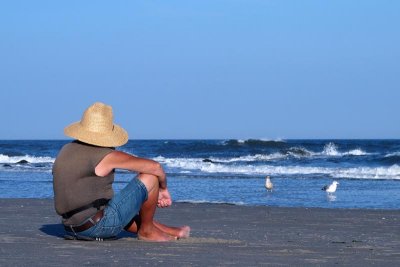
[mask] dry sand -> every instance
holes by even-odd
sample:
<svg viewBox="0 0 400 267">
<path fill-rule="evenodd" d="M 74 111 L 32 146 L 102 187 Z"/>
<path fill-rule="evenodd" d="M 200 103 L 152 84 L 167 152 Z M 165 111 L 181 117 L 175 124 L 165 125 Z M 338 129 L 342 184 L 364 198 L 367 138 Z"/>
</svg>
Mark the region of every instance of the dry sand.
<svg viewBox="0 0 400 267">
<path fill-rule="evenodd" d="M 186 224 L 192 226 L 192 238 L 168 243 L 149 243 L 137 240 L 134 235 L 123 233 L 117 240 L 100 242 L 94 241 L 68 241 L 63 239 L 63 228 L 59 223 L 60 219 L 54 212 L 52 200 L 34 199 L 0 199 L 1 212 L 0 219 L 0 266 L 78 266 L 82 265 L 97 266 L 222 266 L 230 265 L 257 266 L 400 266 L 400 210 L 368 210 L 264 207 L 252 207 L 217 204 L 200 204 L 176 203 L 170 208 L 157 210 L 157 219 L 168 224 L 177 225 Z"/>
</svg>

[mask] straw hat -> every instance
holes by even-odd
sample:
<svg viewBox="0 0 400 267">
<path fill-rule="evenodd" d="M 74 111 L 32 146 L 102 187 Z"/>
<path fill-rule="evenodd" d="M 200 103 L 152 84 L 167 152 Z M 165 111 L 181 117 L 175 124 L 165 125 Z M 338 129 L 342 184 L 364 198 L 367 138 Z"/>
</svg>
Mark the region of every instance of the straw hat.
<svg viewBox="0 0 400 267">
<path fill-rule="evenodd" d="M 113 116 L 112 107 L 102 103 L 98 102 L 86 109 L 82 117 L 81 121 L 71 124 L 64 129 L 65 135 L 86 143 L 98 146 L 107 147 L 114 147 L 121 146 L 128 141 L 128 134 L 123 128 L 113 123 Z"/>
</svg>

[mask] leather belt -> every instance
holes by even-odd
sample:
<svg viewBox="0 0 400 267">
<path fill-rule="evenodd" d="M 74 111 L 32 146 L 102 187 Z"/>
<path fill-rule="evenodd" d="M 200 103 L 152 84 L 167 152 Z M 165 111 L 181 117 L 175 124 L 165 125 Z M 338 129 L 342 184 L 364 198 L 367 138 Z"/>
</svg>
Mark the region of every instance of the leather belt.
<svg viewBox="0 0 400 267">
<path fill-rule="evenodd" d="M 83 224 L 78 226 L 68 226 L 64 225 L 64 229 L 69 232 L 73 232 L 75 233 L 84 231 L 92 227 L 98 223 L 102 218 L 104 215 L 104 210 L 100 210 L 94 215 L 90 218 Z"/>
</svg>

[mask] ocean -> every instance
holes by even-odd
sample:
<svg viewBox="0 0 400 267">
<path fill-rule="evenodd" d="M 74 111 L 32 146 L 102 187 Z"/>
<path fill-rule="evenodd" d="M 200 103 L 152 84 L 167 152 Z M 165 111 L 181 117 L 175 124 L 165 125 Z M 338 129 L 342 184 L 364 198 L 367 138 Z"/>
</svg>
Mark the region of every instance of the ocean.
<svg viewBox="0 0 400 267">
<path fill-rule="evenodd" d="M 398 209 L 400 202 L 400 140 L 267 140 L 249 139 L 247 140 L 132 140 L 118 149 L 142 157 L 154 159 L 162 164 L 167 174 L 169 189 L 175 202 L 207 203 L 225 203 L 237 205 L 254 205 L 289 207 L 355 208 L 372 209 Z M 53 198 L 51 169 L 58 152 L 70 140 L 2 140 L 0 144 L 0 198 Z M 115 179 L 114 188 L 116 192 L 125 186 L 128 181 L 134 177 L 133 173 L 123 170 L 117 170 Z M 320 188 L 337 180 L 339 184 L 336 193 L 328 194 Z M 264 188 L 266 175 L 271 177 L 274 187 L 271 192 Z"/>
</svg>

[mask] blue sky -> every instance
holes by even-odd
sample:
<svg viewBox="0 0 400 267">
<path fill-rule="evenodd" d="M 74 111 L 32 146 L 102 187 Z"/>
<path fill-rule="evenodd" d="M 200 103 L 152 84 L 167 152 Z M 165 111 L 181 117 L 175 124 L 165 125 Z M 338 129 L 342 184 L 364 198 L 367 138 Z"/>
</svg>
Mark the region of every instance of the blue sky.
<svg viewBox="0 0 400 267">
<path fill-rule="evenodd" d="M 302 1 L 260 0 L 134 1 L 27 1 L 1 1 L 0 6 L 0 109 L 1 115 L 0 139 L 64 139 L 63 128 L 70 123 L 79 120 L 84 109 L 98 100 L 113 106 L 116 122 L 128 130 L 131 139 L 254 138 L 274 139 L 313 138 L 400 138 L 400 102 L 400 1 Z"/>
</svg>

